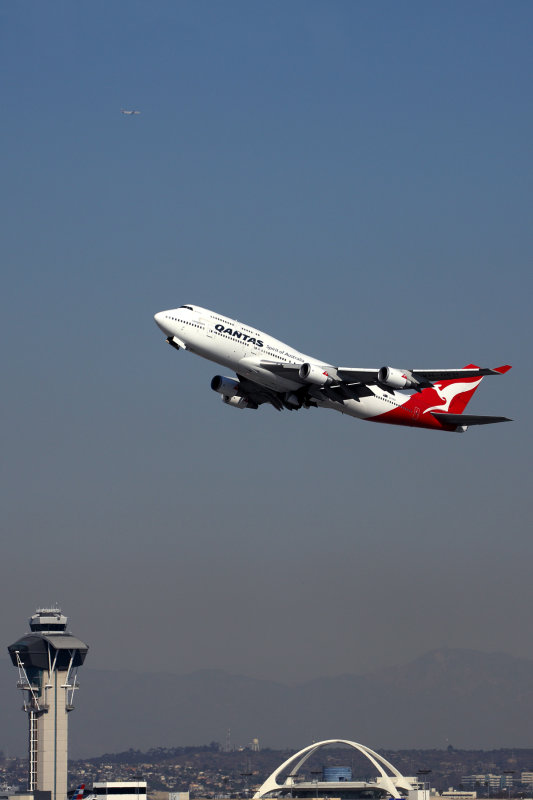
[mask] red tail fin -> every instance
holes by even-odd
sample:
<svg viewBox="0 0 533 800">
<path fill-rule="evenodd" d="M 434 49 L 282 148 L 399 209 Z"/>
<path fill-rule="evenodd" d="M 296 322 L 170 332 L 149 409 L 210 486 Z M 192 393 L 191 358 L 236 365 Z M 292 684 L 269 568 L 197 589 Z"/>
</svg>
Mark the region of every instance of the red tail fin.
<svg viewBox="0 0 533 800">
<path fill-rule="evenodd" d="M 466 377 L 457 379 L 437 381 L 432 387 L 424 389 L 418 394 L 417 403 L 421 407 L 423 416 L 431 411 L 446 412 L 459 414 L 463 412 L 474 393 L 482 381 L 482 377 Z M 468 364 L 464 369 L 476 369 L 478 365 Z"/>
</svg>

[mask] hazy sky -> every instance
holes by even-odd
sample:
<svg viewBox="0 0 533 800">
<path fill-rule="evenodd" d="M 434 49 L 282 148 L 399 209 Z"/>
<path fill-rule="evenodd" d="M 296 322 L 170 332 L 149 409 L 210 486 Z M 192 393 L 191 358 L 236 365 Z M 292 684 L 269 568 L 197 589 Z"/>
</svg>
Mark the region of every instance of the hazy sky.
<svg viewBox="0 0 533 800">
<path fill-rule="evenodd" d="M 71 630 L 91 646 L 86 664 L 98 667 L 188 671 L 209 666 L 286 680 L 353 672 L 403 662 L 435 646 L 467 647 L 533 658 L 531 394 L 532 200 L 532 5 L 528 2 L 166 2 L 23 2 L 0 4 L 1 145 L 0 236 L 2 278 L 3 403 L 1 500 L 3 533 L 0 626 L 5 647 L 27 629 L 27 619 L 37 606 L 58 603 L 71 620 Z M 219 367 L 168 347 L 152 319 L 156 311 L 189 302 L 208 307 L 257 326 L 307 353 L 345 366 L 449 367 L 514 364 L 509 375 L 486 379 L 469 407 L 474 412 L 508 415 L 516 421 L 456 435 L 373 425 L 320 410 L 278 413 L 272 408 L 244 412 L 226 408 L 208 385 Z M 120 108 L 138 108 L 142 115 L 125 118 Z"/>
</svg>

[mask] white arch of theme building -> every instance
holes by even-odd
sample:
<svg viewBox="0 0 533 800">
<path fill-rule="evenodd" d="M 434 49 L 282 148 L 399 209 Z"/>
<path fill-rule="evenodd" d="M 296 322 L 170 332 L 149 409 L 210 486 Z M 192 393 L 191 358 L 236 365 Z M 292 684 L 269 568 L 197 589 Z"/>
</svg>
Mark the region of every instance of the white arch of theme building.
<svg viewBox="0 0 533 800">
<path fill-rule="evenodd" d="M 389 762 L 382 756 L 364 745 L 353 741 L 342 739 L 329 739 L 308 746 L 292 756 L 280 765 L 266 780 L 254 796 L 254 800 L 259 800 L 271 792 L 278 791 L 293 785 L 293 778 L 305 763 L 317 750 L 334 744 L 338 744 L 353 748 L 362 754 L 372 763 L 379 773 L 376 784 L 380 788 L 386 789 L 392 798 L 397 798 L 400 792 L 411 792 L 415 787 Z M 293 761 L 297 761 L 291 773 L 282 784 L 278 782 L 278 777 Z M 386 772 L 385 767 L 391 772 L 392 776 Z"/>
</svg>

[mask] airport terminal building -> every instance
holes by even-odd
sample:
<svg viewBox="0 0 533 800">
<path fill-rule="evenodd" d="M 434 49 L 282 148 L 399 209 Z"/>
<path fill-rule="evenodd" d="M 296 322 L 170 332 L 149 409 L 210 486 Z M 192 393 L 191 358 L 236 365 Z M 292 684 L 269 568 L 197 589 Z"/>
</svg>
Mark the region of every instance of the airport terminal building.
<svg viewBox="0 0 533 800">
<path fill-rule="evenodd" d="M 407 800 L 429 800 L 429 789 L 416 778 L 403 776 L 395 767 L 382 756 L 364 745 L 349 740 L 339 739 L 330 739 L 310 745 L 283 762 L 265 781 L 254 796 L 254 800 L 267 800 L 271 798 L 288 798 L 342 800 L 377 800 L 381 798 L 407 798 Z M 368 763 L 369 771 L 375 774 L 365 780 L 353 780 L 352 770 L 351 766 L 326 766 L 319 770 L 306 771 L 305 766 L 309 759 L 316 756 L 321 750 L 333 747 L 344 747 L 364 757 Z"/>
</svg>

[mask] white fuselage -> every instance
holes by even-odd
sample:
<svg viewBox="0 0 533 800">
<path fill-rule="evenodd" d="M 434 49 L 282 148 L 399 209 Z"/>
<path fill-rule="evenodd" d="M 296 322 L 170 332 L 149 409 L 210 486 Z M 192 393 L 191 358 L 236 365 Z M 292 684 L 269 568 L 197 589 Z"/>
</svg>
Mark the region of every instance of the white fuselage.
<svg viewBox="0 0 533 800">
<path fill-rule="evenodd" d="M 302 353 L 257 329 L 198 306 L 189 305 L 157 313 L 154 318 L 158 326 L 174 344 L 204 358 L 219 364 L 260 385 L 277 392 L 290 392 L 301 388 L 302 384 L 276 374 L 260 365 L 261 361 L 300 365 L 310 363 L 325 369 L 334 369 L 332 365 Z M 371 395 L 356 400 L 348 398 L 337 402 L 328 398 L 318 400 L 317 404 L 358 418 L 369 419 L 403 406 L 412 394 L 388 390 L 373 385 Z"/>
</svg>

